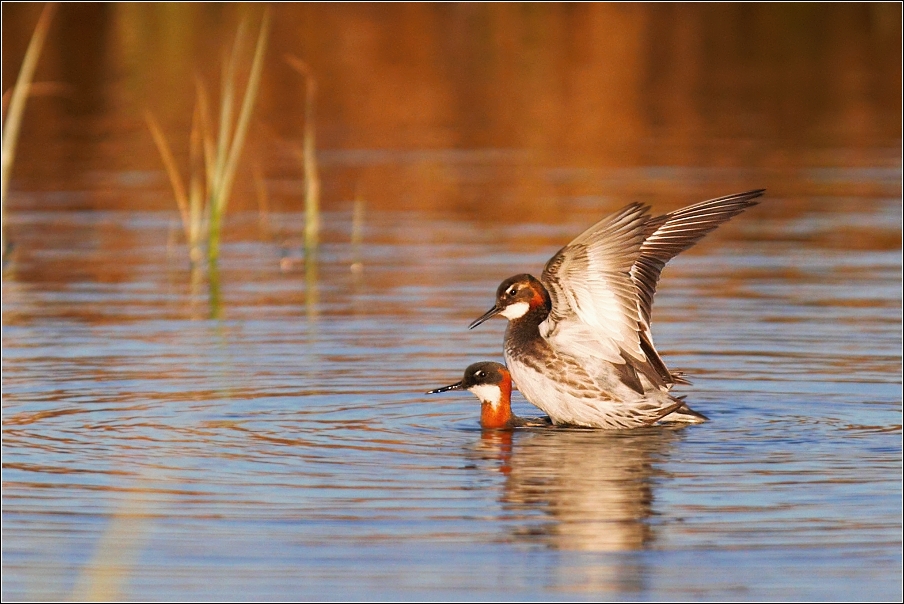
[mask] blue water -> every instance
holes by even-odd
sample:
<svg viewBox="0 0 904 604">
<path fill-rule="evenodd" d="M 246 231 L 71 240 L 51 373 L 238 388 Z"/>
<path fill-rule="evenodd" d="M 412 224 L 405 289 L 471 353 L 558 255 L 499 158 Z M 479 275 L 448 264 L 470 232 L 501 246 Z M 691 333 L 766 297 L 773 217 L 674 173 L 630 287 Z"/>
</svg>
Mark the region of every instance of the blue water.
<svg viewBox="0 0 904 604">
<path fill-rule="evenodd" d="M 252 233 L 225 242 L 217 299 L 203 275 L 193 281 L 168 212 L 18 212 L 10 218 L 17 249 L 3 281 L 3 598 L 8 599 L 592 599 L 706 599 L 895 600 L 902 596 L 901 250 L 825 237 L 854 225 L 878 241 L 901 236 L 901 200 L 868 199 L 855 211 L 825 199 L 819 211 L 758 218 L 758 207 L 739 217 L 665 269 L 654 309 L 654 336 L 668 364 L 687 372 L 694 384 L 680 392 L 712 421 L 680 429 L 653 428 L 629 432 L 527 429 L 512 434 L 480 433 L 477 401 L 466 393 L 425 396 L 424 391 L 456 381 L 469 362 L 501 358 L 502 320 L 468 331 L 466 325 L 490 307 L 498 281 L 514 273 L 539 270 L 555 250 L 608 210 L 577 198 L 564 223 L 511 222 L 484 229 L 478 220 L 456 215 L 369 210 L 360 247 L 351 245 L 351 205 L 326 214 L 325 242 L 315 263 L 280 270 L 279 257 L 296 253 L 255 235 L 255 216 L 233 215 L 233 232 Z M 516 394 L 517 414 L 540 414 Z M 299 216 L 274 216 L 275 220 L 297 225 Z"/>
</svg>

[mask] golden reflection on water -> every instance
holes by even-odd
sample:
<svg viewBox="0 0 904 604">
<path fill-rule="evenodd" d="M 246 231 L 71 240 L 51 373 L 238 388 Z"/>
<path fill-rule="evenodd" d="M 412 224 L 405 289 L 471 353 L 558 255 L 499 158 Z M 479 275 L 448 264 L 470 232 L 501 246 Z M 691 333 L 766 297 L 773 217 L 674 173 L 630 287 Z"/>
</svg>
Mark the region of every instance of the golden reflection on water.
<svg viewBox="0 0 904 604">
<path fill-rule="evenodd" d="M 303 129 L 303 84 L 281 59 L 287 52 L 303 57 L 321 82 L 317 113 L 324 208 L 362 193 L 375 208 L 448 208 L 516 218 L 528 211 L 537 219 L 562 218 L 558 197 L 596 195 L 677 197 L 675 204 L 763 185 L 773 194 L 798 196 L 788 177 L 807 167 L 897 166 L 900 135 L 901 12 L 898 4 L 581 4 L 577 5 L 461 4 L 354 5 L 350 4 L 274 4 L 274 26 L 261 94 L 233 209 L 253 209 L 256 195 L 252 165 L 264 166 L 264 178 L 274 182 L 273 210 L 299 209 L 301 173 L 295 154 Z M 140 119 L 144 109 L 152 108 L 175 141 L 186 137 L 197 75 L 216 82 L 222 46 L 244 16 L 263 10 L 251 5 L 113 3 L 62 5 L 39 67 L 38 79 L 72 84 L 73 94 L 31 100 L 14 175 L 14 190 L 74 188 L 105 191 L 77 203 L 84 208 L 174 208 L 154 146 Z M 3 87 L 14 77 L 38 8 L 27 3 L 3 4 Z M 678 192 L 673 178 L 653 174 L 627 180 L 600 168 L 638 166 L 719 168 L 702 179 L 690 173 Z M 751 169 L 769 176 L 752 181 Z M 824 189 L 838 193 L 839 182 Z"/>
<path fill-rule="evenodd" d="M 124 589 L 133 576 L 142 551 L 146 544 L 155 519 L 166 512 L 161 497 L 166 491 L 158 484 L 152 486 L 149 479 L 153 474 L 159 476 L 162 472 L 151 469 L 146 472 L 147 476 L 138 480 L 135 487 L 130 488 L 110 516 L 92 555 L 81 570 L 72 590 L 66 599 L 77 601 L 116 601 L 124 599 Z"/>
</svg>

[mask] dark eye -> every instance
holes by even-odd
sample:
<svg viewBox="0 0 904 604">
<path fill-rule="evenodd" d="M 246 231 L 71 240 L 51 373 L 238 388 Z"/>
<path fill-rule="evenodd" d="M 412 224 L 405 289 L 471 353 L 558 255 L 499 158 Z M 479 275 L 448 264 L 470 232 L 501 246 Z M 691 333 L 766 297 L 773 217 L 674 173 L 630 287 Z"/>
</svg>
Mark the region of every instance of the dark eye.
<svg viewBox="0 0 904 604">
<path fill-rule="evenodd" d="M 515 296 L 517 293 L 517 288 L 513 286 L 513 287 L 510 288 L 507 293 L 510 296 Z"/>
<path fill-rule="evenodd" d="M 480 378 L 485 376 L 485 372 L 483 370 L 479 370 L 475 372 L 474 376 Z"/>
</svg>

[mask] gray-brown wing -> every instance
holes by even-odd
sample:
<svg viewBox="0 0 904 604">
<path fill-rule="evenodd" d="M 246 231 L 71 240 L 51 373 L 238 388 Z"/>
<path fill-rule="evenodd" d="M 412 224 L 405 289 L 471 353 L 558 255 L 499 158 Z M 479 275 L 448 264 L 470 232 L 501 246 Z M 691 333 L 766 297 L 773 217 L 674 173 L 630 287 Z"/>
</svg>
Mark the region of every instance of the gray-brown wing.
<svg viewBox="0 0 904 604">
<path fill-rule="evenodd" d="M 631 277 L 637 288 L 638 309 L 641 323 L 641 347 L 653 368 L 666 384 L 689 383 L 679 374 L 670 372 L 654 347 L 650 328 L 653 300 L 661 273 L 665 265 L 678 254 L 688 249 L 717 227 L 748 208 L 757 204 L 766 189 L 760 189 L 709 200 L 648 220 L 645 229 L 645 238 L 638 257 L 631 269 Z"/>
<path fill-rule="evenodd" d="M 551 258 L 541 275 L 541 281 L 549 292 L 552 304 L 550 315 L 540 326 L 540 332 L 556 350 L 580 359 L 597 359 L 619 364 L 625 363 L 625 355 L 645 364 L 646 358 L 642 350 L 638 330 L 640 323 L 637 289 L 630 273 L 637 260 L 644 240 L 644 226 L 649 219 L 647 207 L 635 203 L 605 218 L 585 231 Z"/>
<path fill-rule="evenodd" d="M 748 208 L 758 204 L 758 198 L 764 194 L 765 188 L 709 200 L 651 219 L 646 224 L 644 241 L 641 246 L 639 256 L 631 268 L 631 277 L 637 288 L 643 330 L 649 332 L 653 300 L 661 273 L 665 265 L 678 254 L 688 249 L 717 227 Z"/>
</svg>

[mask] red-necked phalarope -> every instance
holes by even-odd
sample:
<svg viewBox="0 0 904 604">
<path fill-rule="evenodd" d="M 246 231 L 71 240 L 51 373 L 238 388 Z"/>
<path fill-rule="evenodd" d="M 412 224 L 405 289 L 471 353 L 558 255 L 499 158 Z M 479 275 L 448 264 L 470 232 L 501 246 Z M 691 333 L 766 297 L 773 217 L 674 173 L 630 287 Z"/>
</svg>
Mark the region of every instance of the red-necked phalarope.
<svg viewBox="0 0 904 604">
<path fill-rule="evenodd" d="M 515 383 L 527 400 L 547 413 L 555 424 L 608 428 L 631 428 L 649 425 L 671 414 L 669 420 L 702 421 L 707 418 L 687 407 L 682 400 L 668 393 L 674 384 L 689 384 L 679 372 L 670 372 L 654 347 L 650 329 L 653 298 L 664 264 L 724 222 L 757 203 L 764 189 L 709 200 L 657 217 L 649 216 L 649 207 L 635 203 L 601 220 L 556 253 L 547 263 L 539 280 L 525 273 L 508 278 L 497 288 L 495 306 L 468 327 L 473 328 L 497 314 L 510 320 L 504 338 L 504 357 Z"/>
<path fill-rule="evenodd" d="M 511 408 L 512 377 L 510 373 L 504 365 L 495 362 L 485 361 L 472 364 L 465 370 L 463 379 L 456 383 L 427 392 L 431 394 L 454 390 L 467 390 L 475 394 L 481 402 L 481 427 L 488 429 L 508 429 L 524 426 L 547 426 L 551 423 L 546 418 L 534 419 L 521 418 L 514 415 Z"/>
</svg>

